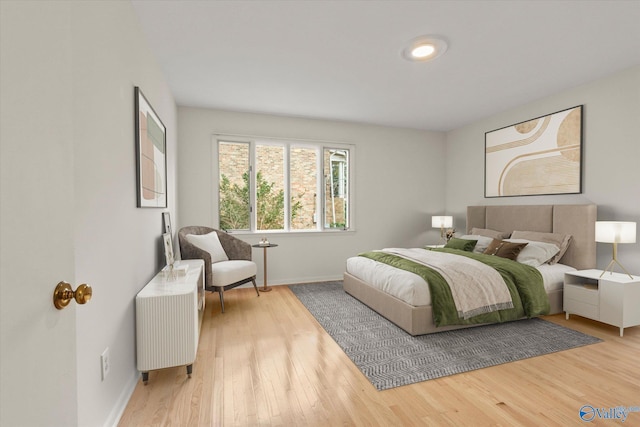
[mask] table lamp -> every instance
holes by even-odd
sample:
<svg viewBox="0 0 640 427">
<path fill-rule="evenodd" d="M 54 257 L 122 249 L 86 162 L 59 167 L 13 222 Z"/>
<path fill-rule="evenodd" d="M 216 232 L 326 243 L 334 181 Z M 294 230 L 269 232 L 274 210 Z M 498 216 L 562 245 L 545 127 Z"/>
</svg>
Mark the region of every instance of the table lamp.
<svg viewBox="0 0 640 427">
<path fill-rule="evenodd" d="M 453 216 L 432 216 L 432 228 L 440 228 L 440 236 L 442 240 L 445 240 L 445 229 L 450 229 L 453 225 Z"/>
<path fill-rule="evenodd" d="M 605 221 L 596 221 L 595 230 L 595 238 L 596 242 L 613 243 L 613 254 L 612 259 L 605 270 L 602 273 L 600 277 L 607 271 L 613 272 L 613 267 L 615 263 L 631 278 L 633 278 L 617 259 L 617 243 L 636 243 L 636 222 Z"/>
</svg>

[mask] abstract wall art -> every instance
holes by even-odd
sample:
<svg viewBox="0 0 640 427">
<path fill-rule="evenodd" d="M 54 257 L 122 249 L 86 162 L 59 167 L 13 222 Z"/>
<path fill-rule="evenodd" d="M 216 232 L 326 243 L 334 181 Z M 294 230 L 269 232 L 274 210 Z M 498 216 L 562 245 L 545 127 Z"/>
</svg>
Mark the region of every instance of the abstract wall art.
<svg viewBox="0 0 640 427">
<path fill-rule="evenodd" d="M 582 105 L 581 105 L 485 133 L 485 198 L 499 197 L 582 193 Z"/>
<path fill-rule="evenodd" d="M 167 208 L 167 200 L 166 128 L 145 97 L 139 87 L 135 87 L 135 136 L 137 163 L 137 207 L 154 207 Z"/>
</svg>

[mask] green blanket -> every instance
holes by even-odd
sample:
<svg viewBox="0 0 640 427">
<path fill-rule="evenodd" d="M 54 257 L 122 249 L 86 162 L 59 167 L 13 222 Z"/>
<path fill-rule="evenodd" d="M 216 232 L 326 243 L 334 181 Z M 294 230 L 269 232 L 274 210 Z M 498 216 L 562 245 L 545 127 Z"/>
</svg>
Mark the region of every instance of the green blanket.
<svg viewBox="0 0 640 427">
<path fill-rule="evenodd" d="M 392 254 L 381 252 L 366 252 L 359 255 L 417 274 L 429 284 L 431 296 L 434 321 L 436 326 L 456 325 L 505 322 L 522 318 L 548 314 L 550 308 L 547 294 L 544 288 L 542 277 L 537 269 L 511 260 L 495 256 L 473 253 L 454 249 L 439 248 L 435 249 L 424 249 L 450 253 L 474 259 L 494 268 L 501 274 L 510 292 L 513 302 L 514 308 L 485 313 L 464 320 L 459 317 L 447 282 L 437 271 L 416 262 Z"/>
</svg>

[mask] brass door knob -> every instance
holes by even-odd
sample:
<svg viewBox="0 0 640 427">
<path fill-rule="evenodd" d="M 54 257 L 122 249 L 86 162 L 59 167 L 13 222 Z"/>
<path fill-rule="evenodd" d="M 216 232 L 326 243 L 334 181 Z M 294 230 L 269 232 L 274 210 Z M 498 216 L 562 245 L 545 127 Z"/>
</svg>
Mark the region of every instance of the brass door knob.
<svg viewBox="0 0 640 427">
<path fill-rule="evenodd" d="M 84 304 L 90 300 L 92 296 L 92 288 L 86 284 L 82 284 L 74 291 L 69 283 L 62 281 L 59 282 L 54 291 L 53 298 L 53 302 L 55 307 L 60 310 L 66 307 L 70 302 L 72 298 L 79 304 Z"/>
<path fill-rule="evenodd" d="M 92 296 L 92 288 L 86 284 L 82 284 L 76 289 L 74 298 L 78 304 L 84 304 L 90 300 Z"/>
</svg>

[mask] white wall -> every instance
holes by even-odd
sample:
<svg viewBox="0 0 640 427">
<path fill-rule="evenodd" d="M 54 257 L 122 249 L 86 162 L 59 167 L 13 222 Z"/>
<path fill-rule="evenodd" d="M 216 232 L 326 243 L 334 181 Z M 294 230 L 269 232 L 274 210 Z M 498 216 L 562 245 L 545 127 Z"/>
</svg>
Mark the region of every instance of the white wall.
<svg viewBox="0 0 640 427">
<path fill-rule="evenodd" d="M 136 366 L 134 300 L 136 294 L 163 265 L 160 238 L 163 229 L 161 209 L 136 208 L 136 189 L 134 129 L 134 86 L 139 86 L 167 128 L 168 187 L 168 206 L 175 222 L 176 189 L 177 121 L 175 103 L 163 76 L 142 35 L 136 16 L 130 2 L 75 2 L 72 19 L 75 78 L 74 93 L 76 119 L 74 125 L 76 189 L 76 279 L 93 285 L 94 297 L 90 304 L 77 311 L 79 425 L 98 425 L 115 419 L 126 404 L 138 377 Z M 100 374 L 100 355 L 107 346 L 110 350 L 111 372 L 103 383 Z"/>
<path fill-rule="evenodd" d="M 213 133 L 225 133 L 340 142 L 355 144 L 355 221 L 356 231 L 343 233 L 287 234 L 270 235 L 269 239 L 280 246 L 269 251 L 268 274 L 270 285 L 342 278 L 346 258 L 362 251 L 389 246 L 415 246 L 437 241 L 439 234 L 430 228 L 430 215 L 442 213 L 444 204 L 443 179 L 444 134 L 438 133 L 340 122 L 178 107 L 179 132 L 178 199 L 180 226 L 195 225 L 218 226 L 218 208 L 214 185 L 218 175 L 212 139 Z M 258 282 L 262 283 L 262 252 L 255 250 L 252 257 L 258 264 Z M 260 234 L 254 236 L 240 235 L 242 239 L 253 244 L 259 241 Z"/>
<path fill-rule="evenodd" d="M 11 122 L 10 133 L 3 133 L 3 165 L 6 156 L 20 162 L 30 150 L 48 149 L 59 140 L 65 141 L 72 149 L 58 173 L 70 173 L 69 187 L 61 190 L 70 195 L 71 202 L 36 205 L 44 218 L 49 210 L 71 219 L 73 229 L 70 248 L 60 245 L 60 251 L 73 253 L 76 277 L 48 277 L 44 295 L 34 295 L 35 300 L 45 299 L 52 320 L 75 312 L 75 328 L 67 328 L 76 341 L 76 355 L 59 364 L 57 355 L 64 350 L 51 344 L 37 351 L 23 351 L 29 347 L 16 341 L 14 351 L 21 352 L 25 364 L 12 365 L 15 370 L 25 369 L 22 380 L 30 389 L 3 381 L 2 412 L 7 425 L 68 425 L 97 426 L 114 424 L 125 406 L 139 376 L 136 368 L 134 302 L 135 295 L 159 269 L 161 260 L 162 209 L 136 209 L 136 186 L 134 130 L 134 86 L 140 86 L 167 128 L 169 210 L 176 220 L 177 113 L 174 100 L 161 72 L 144 39 L 131 4 L 125 1 L 7 2 L 3 1 L 3 12 L 11 13 L 2 20 L 12 23 L 11 41 L 3 40 L 3 50 L 18 58 L 30 58 L 21 73 L 12 73 L 11 87 L 26 89 L 24 101 L 31 105 L 19 128 Z M 57 396 L 56 406 L 69 413 L 67 421 L 42 408 L 38 399 L 40 387 L 56 389 L 49 380 L 34 377 L 27 369 L 37 363 L 52 372 L 74 370 L 77 378 L 73 393 Z M 62 279 L 71 280 L 74 290 L 81 282 L 93 286 L 93 298 L 87 305 L 70 308 L 61 313 L 52 308 L 51 297 L 55 284 Z M 20 272 L 39 266 L 36 249 L 27 256 L 6 258 L 3 242 L 2 268 Z M 12 192 L 22 192 L 25 208 L 31 208 L 37 198 L 17 175 L 12 178 Z M 3 272 L 3 308 L 8 289 L 35 289 L 18 275 L 18 280 L 5 281 Z M 107 346 L 110 350 L 111 366 L 109 376 L 101 382 L 100 355 Z M 3 102 L 2 118 L 17 116 L 23 106 Z M 2 336 L 17 335 L 2 311 Z M 37 329 L 26 320 L 19 325 L 21 334 Z M 40 187 L 47 190 L 46 175 L 40 171 Z M 3 217 L 3 241 L 7 229 L 11 221 Z M 38 235 L 43 241 L 55 237 L 55 233 Z M 70 120 L 58 124 L 51 116 Z M 32 48 L 41 43 L 43 53 Z M 29 244 L 39 248 L 38 241 L 34 239 Z M 23 299 L 13 299 L 13 304 L 19 305 Z M 43 130 L 42 122 L 51 127 Z M 18 227 L 24 223 L 15 218 Z M 24 170 L 33 170 L 30 164 Z"/>
<path fill-rule="evenodd" d="M 547 204 L 594 203 L 598 205 L 598 220 L 637 221 L 640 229 L 640 66 L 616 74 L 496 115 L 448 133 L 446 149 L 446 203 L 447 211 L 455 214 L 459 221 L 464 221 L 466 206 L 474 204 Z M 489 131 L 577 105 L 584 105 L 583 128 L 584 133 L 583 158 L 583 193 L 576 195 L 534 196 L 484 199 L 484 133 Z M 619 245 L 618 259 L 633 274 L 640 274 L 640 236 L 636 244 Z M 611 257 L 611 244 L 598 244 L 597 268 L 605 268 Z"/>
</svg>

